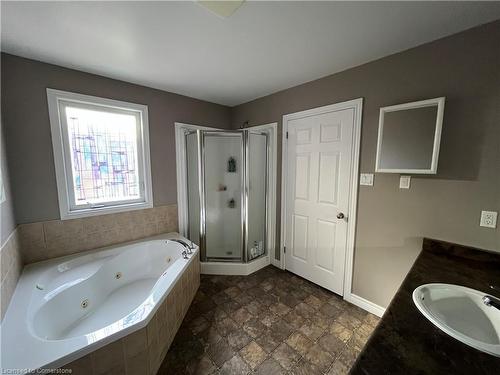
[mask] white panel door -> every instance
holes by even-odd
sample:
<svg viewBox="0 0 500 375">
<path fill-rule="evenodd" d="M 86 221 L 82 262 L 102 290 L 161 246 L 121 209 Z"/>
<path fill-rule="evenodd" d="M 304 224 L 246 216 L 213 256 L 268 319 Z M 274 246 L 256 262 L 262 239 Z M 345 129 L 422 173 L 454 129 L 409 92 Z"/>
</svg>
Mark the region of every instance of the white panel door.
<svg viewBox="0 0 500 375">
<path fill-rule="evenodd" d="M 353 143 L 354 109 L 351 108 L 298 118 L 294 118 L 287 121 L 288 138 L 286 159 L 287 165 L 286 190 L 286 230 L 285 234 L 286 258 L 286 269 L 338 294 L 343 294 L 343 287 L 347 234 L 347 214 L 349 206 L 350 176 Z"/>
</svg>

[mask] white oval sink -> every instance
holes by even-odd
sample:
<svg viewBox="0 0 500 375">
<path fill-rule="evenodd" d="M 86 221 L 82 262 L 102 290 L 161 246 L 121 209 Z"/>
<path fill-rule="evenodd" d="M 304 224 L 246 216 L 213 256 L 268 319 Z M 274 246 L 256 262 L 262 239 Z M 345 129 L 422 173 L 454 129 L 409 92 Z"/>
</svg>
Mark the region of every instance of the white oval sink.
<svg viewBox="0 0 500 375">
<path fill-rule="evenodd" d="M 489 354 L 500 357 L 500 310 L 483 302 L 483 297 L 489 294 L 472 289 L 457 285 L 435 283 L 422 285 L 415 289 L 413 293 L 413 301 L 422 314 L 437 327 L 454 338 L 472 347 Z"/>
</svg>

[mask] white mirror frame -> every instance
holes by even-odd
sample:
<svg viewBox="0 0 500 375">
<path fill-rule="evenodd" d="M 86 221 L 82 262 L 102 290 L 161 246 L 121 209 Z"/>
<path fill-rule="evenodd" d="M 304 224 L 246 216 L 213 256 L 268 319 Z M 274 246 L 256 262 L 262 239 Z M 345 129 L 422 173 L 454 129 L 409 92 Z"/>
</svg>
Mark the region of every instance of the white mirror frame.
<svg viewBox="0 0 500 375">
<path fill-rule="evenodd" d="M 445 97 L 440 97 L 431 99 L 407 103 L 380 108 L 376 161 L 375 172 L 384 173 L 399 173 L 422 174 L 436 174 L 437 172 L 439 151 L 440 146 L 441 134 L 444 111 Z M 438 109 L 437 112 L 434 139 L 432 156 L 430 169 L 385 169 L 380 167 L 380 158 L 383 134 L 384 119 L 385 113 L 399 111 L 409 109 L 413 109 L 427 107 L 431 107 L 436 105 Z"/>
</svg>

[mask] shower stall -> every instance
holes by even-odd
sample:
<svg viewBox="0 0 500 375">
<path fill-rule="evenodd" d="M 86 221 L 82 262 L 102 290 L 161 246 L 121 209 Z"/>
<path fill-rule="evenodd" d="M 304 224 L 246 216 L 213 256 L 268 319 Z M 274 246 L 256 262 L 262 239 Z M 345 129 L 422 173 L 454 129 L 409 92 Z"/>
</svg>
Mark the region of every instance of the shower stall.
<svg viewBox="0 0 500 375">
<path fill-rule="evenodd" d="M 249 263 L 268 254 L 270 248 L 268 232 L 269 222 L 269 183 L 270 151 L 269 132 L 249 129 L 231 131 L 219 130 L 188 130 L 184 131 L 187 196 L 187 208 L 186 233 L 188 238 L 200 246 L 201 262 Z"/>
</svg>

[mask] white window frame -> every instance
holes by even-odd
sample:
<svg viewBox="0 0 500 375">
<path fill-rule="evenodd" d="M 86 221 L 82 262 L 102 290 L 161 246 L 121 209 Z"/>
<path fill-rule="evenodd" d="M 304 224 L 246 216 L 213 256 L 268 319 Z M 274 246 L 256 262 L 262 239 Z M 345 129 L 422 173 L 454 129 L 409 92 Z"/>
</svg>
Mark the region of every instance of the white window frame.
<svg viewBox="0 0 500 375">
<path fill-rule="evenodd" d="M 52 89 L 48 88 L 47 93 L 48 106 L 51 129 L 60 215 L 62 220 L 122 212 L 153 207 L 152 183 L 151 174 L 149 138 L 148 107 L 144 105 Z M 137 135 L 138 142 L 137 146 L 139 171 L 139 184 L 141 192 L 141 198 L 137 200 L 116 201 L 95 205 L 77 206 L 74 202 L 74 183 L 71 166 L 71 153 L 69 147 L 66 120 L 64 109 L 68 102 L 77 103 L 81 106 L 101 107 L 115 113 L 125 112 L 134 112 L 140 123 Z"/>
</svg>

